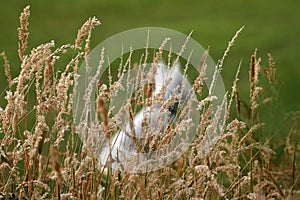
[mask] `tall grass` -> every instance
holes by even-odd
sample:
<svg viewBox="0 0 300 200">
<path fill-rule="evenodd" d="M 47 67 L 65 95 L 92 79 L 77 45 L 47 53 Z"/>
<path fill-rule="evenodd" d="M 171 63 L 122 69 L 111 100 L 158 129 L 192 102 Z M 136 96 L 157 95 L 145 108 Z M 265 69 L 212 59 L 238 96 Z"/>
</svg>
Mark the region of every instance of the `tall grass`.
<svg viewBox="0 0 300 200">
<path fill-rule="evenodd" d="M 298 163 L 297 154 L 299 147 L 296 141 L 298 131 L 297 122 L 299 114 L 294 112 L 291 130 L 284 144 L 282 157 L 284 164 L 274 160 L 279 143 L 271 138 L 264 143 L 260 142 L 260 135 L 264 134 L 263 124 L 260 120 L 261 109 L 276 98 L 278 94 L 273 89 L 276 85 L 276 70 L 273 58 L 269 54 L 269 66 L 265 67 L 261 66 L 261 60 L 256 49 L 250 58 L 249 77 L 249 97 L 240 97 L 238 84 L 239 67 L 232 89 L 223 101 L 227 101 L 225 126 L 215 139 L 216 143 L 207 155 L 203 157 L 201 149 L 203 139 L 214 123 L 211 104 L 211 99 L 201 100 L 200 122 L 197 126 L 197 135 L 187 151 L 173 164 L 157 171 L 139 174 L 109 170 L 105 173 L 99 169 L 97 159 L 86 142 L 99 137 L 98 134 L 85 136 L 82 132 L 78 133 L 72 117 L 73 92 L 78 76 L 78 67 L 81 62 L 88 62 L 92 29 L 101 24 L 97 18 L 89 18 L 79 31 L 74 43 L 56 47 L 54 41 L 40 45 L 29 52 L 27 48 L 29 7 L 26 7 L 20 15 L 19 42 L 18 52 L 21 63 L 20 74 L 16 77 L 11 77 L 9 60 L 4 52 L 1 55 L 8 83 L 5 96 L 7 103 L 0 111 L 0 136 L 1 140 L 0 155 L 0 198 L 9 199 L 197 199 L 296 199 L 299 194 Z M 106 103 L 115 91 L 118 84 L 111 83 L 107 85 L 99 85 L 99 93 L 97 99 L 97 118 L 99 118 L 98 131 L 103 131 L 108 137 L 117 131 L 117 122 Z M 148 104 L 151 91 L 151 78 L 148 78 L 145 87 L 137 90 L 138 95 L 133 104 L 128 105 L 128 114 L 134 116 L 138 111 L 129 106 Z M 200 96 L 204 87 L 205 71 L 194 80 L 193 88 Z M 62 72 L 58 70 L 57 61 L 70 51 L 73 56 Z M 184 125 L 178 122 L 178 126 L 170 126 L 164 137 L 171 136 Z M 234 37 L 219 64 L 220 69 L 236 37 Z M 158 148 L 170 141 L 166 139 L 156 144 Z M 268 89 L 273 91 L 275 96 L 266 96 Z M 159 62 L 159 52 L 155 56 L 154 61 Z M 270 84 L 260 84 L 263 79 Z M 125 69 L 124 63 L 120 69 Z M 102 146 L 96 146 L 98 151 Z M 127 62 L 127 67 L 132 64 Z"/>
</svg>

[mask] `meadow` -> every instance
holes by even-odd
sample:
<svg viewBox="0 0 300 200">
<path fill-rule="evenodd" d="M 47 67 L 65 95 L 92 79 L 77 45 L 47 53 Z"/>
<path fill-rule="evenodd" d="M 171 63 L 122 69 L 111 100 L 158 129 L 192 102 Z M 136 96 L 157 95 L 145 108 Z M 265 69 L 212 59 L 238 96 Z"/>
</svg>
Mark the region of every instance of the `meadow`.
<svg viewBox="0 0 300 200">
<path fill-rule="evenodd" d="M 32 2 L 30 9 L 31 15 L 27 25 L 27 16 L 29 9 L 23 11 L 23 17 L 18 21 L 19 16 L 27 2 L 17 3 L 13 2 L 1 5 L 1 36 L 0 43 L 3 71 L 1 75 L 1 136 L 1 167 L 0 198 L 65 199 L 213 199 L 296 199 L 299 194 L 298 167 L 299 162 L 298 127 L 299 113 L 297 112 L 299 99 L 295 92 L 299 88 L 297 58 L 299 39 L 295 37 L 299 31 L 297 20 L 297 2 L 249 2 L 235 1 L 231 4 L 213 1 L 209 4 L 195 3 L 195 7 L 182 1 L 146 2 L 125 2 L 99 1 L 80 2 L 66 1 L 62 4 L 55 1 Z M 197 136 L 187 153 L 170 166 L 155 172 L 139 174 L 109 172 L 105 174 L 97 168 L 97 159 L 91 156 L 91 151 L 79 138 L 72 119 L 72 101 L 71 92 L 76 81 L 76 74 L 80 63 L 84 61 L 90 49 L 106 38 L 121 31 L 140 26 L 160 26 L 177 30 L 187 34 L 194 29 L 193 38 L 205 47 L 209 47 L 211 56 L 217 60 L 221 59 L 228 43 L 242 25 L 246 26 L 229 51 L 222 68 L 222 74 L 228 94 L 225 100 L 229 102 L 225 125 L 216 141 L 216 145 L 208 155 L 200 159 L 200 143 L 214 121 L 211 117 L 210 100 L 200 114 L 202 120 L 197 131 Z M 102 102 L 98 104 L 99 126 L 115 131 L 113 116 L 107 114 Z M 100 95 L 110 96 L 113 89 L 109 88 Z M 195 88 L 201 92 L 203 86 L 195 84 Z M 167 134 L 173 135 L 172 130 L 179 127 L 172 127 Z M 95 18 L 87 19 L 95 14 L 102 24 Z M 199 75 L 200 83 L 205 78 Z"/>
</svg>

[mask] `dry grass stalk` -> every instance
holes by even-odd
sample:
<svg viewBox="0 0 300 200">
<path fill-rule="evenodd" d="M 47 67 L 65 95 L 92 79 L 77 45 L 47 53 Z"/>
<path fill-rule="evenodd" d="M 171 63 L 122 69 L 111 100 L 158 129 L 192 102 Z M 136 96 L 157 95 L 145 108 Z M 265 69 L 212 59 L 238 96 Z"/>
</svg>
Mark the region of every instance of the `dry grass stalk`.
<svg viewBox="0 0 300 200">
<path fill-rule="evenodd" d="M 269 70 L 267 72 L 267 77 L 268 79 L 270 84 L 274 83 L 276 80 L 276 72 L 275 63 L 272 56 L 270 55 L 272 54 L 268 54 L 269 60 Z"/>
<path fill-rule="evenodd" d="M 105 104 L 104 99 L 100 96 L 98 96 L 96 101 L 97 103 L 97 111 L 96 111 L 98 116 L 101 116 L 101 118 L 105 127 L 106 130 L 108 126 L 108 112 L 105 106 Z"/>
<path fill-rule="evenodd" d="M 6 52 L 2 52 L 0 55 L 2 57 L 4 61 L 5 74 L 7 78 L 8 86 L 9 84 L 9 86 L 10 91 L 13 84 L 12 78 L 10 70 L 10 66 L 9 61 L 5 53 Z"/>
<path fill-rule="evenodd" d="M 27 47 L 27 42 L 29 34 L 28 29 L 28 24 L 29 26 L 28 19 L 30 15 L 30 6 L 27 6 L 27 8 L 26 6 L 20 16 L 20 28 L 18 28 L 18 36 L 20 43 L 18 43 L 18 50 L 19 56 L 21 61 L 23 61 L 23 57 L 26 49 Z"/>
<path fill-rule="evenodd" d="M 51 145 L 50 148 L 50 154 L 52 166 L 53 169 L 56 174 L 55 173 L 55 178 L 59 185 L 63 181 L 63 177 L 61 171 L 61 167 L 60 162 L 58 157 L 58 153 L 53 145 Z"/>
<path fill-rule="evenodd" d="M 260 57 L 258 60 L 256 57 L 257 51 L 256 49 L 254 53 L 251 57 L 250 64 L 249 78 L 250 86 L 250 96 L 251 108 L 252 114 L 251 113 L 252 119 L 259 105 L 257 102 L 259 93 L 262 89 L 262 88 L 258 86 L 259 78 L 259 76 L 261 68 L 260 64 L 261 60 Z"/>
<path fill-rule="evenodd" d="M 199 67 L 200 68 L 200 72 L 198 76 L 195 80 L 193 86 L 192 86 L 194 91 L 196 91 L 201 97 L 202 93 L 202 90 L 205 83 L 206 78 L 207 79 L 206 75 L 206 71 L 207 63 L 206 65 L 207 56 L 209 55 L 209 51 L 207 49 L 202 56 L 201 61 Z"/>
<path fill-rule="evenodd" d="M 240 63 L 237 70 L 235 78 L 233 83 L 232 90 L 229 101 L 227 108 L 227 116 L 229 116 L 230 112 L 230 110 L 232 103 L 234 97 L 235 97 L 236 103 L 236 109 L 239 116 L 240 114 L 240 101 L 238 92 L 237 83 L 239 79 L 238 76 L 239 78 L 240 69 L 241 65 L 241 61 Z"/>
<path fill-rule="evenodd" d="M 82 44 L 83 41 L 85 37 L 87 37 L 89 38 L 87 44 L 88 49 L 89 47 L 89 41 L 92 29 L 101 24 L 99 20 L 95 17 L 91 18 L 89 18 L 83 25 L 79 31 L 78 31 L 76 40 L 75 41 L 75 48 L 79 48 Z"/>
<path fill-rule="evenodd" d="M 221 59 L 218 64 L 218 71 L 221 71 L 222 69 L 225 58 L 227 57 L 229 52 L 231 48 L 234 44 L 237 39 L 244 28 L 244 26 L 242 26 L 235 34 L 231 40 L 228 44 L 228 45 Z"/>
</svg>

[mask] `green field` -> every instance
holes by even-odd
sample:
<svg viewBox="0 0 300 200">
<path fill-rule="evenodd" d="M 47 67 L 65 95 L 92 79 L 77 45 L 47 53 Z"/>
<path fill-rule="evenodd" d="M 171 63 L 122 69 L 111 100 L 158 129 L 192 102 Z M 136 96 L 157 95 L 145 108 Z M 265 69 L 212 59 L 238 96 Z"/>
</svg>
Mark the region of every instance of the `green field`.
<svg viewBox="0 0 300 200">
<path fill-rule="evenodd" d="M 272 54 L 276 63 L 277 73 L 280 83 L 278 87 L 279 97 L 276 112 L 272 111 L 264 112 L 263 120 L 271 127 L 269 135 L 275 130 L 283 127 L 289 112 L 299 110 L 300 95 L 297 91 L 300 87 L 298 77 L 300 73 L 297 56 L 300 51 L 300 40 L 297 36 L 300 32 L 299 20 L 300 16 L 299 10 L 300 2 L 289 0 L 284 2 L 279 0 L 253 1 L 234 1 L 224 2 L 215 0 L 207 2 L 201 1 L 173 1 L 169 0 L 161 1 L 100 1 L 96 0 L 86 1 L 73 1 L 69 0 L 62 2 L 57 0 L 33 1 L 2 1 L 0 9 L 0 23 L 1 27 L 0 50 L 6 52 L 12 66 L 12 74 L 16 76 L 21 68 L 17 53 L 17 28 L 19 24 L 18 15 L 27 4 L 31 6 L 29 45 L 29 49 L 51 40 L 55 41 L 57 46 L 72 42 L 77 35 L 77 31 L 83 22 L 90 17 L 95 16 L 101 21 L 102 25 L 93 31 L 92 48 L 105 39 L 119 32 L 134 28 L 152 26 L 168 28 L 187 34 L 193 30 L 193 38 L 205 48 L 210 48 L 210 53 L 215 62 L 220 59 L 232 36 L 240 27 L 245 26 L 244 30 L 236 42 L 225 62 L 222 76 L 227 89 L 231 88 L 238 64 L 242 61 L 239 85 L 244 96 L 248 96 L 248 76 L 250 55 L 258 48 L 258 54 L 263 60 L 263 65 L 267 65 L 267 53 Z M 1 105 L 3 105 L 4 90 L 7 84 L 1 72 L 0 88 L 1 94 Z M 285 136 L 284 132 L 280 134 Z"/>
<path fill-rule="evenodd" d="M 150 26 L 163 27 L 176 30 L 186 34 L 193 30 L 193 38 L 205 48 L 209 46 L 211 55 L 215 61 L 219 60 L 232 35 L 242 26 L 246 26 L 242 34 L 236 43 L 225 63 L 223 75 L 227 88 L 230 88 L 237 67 L 241 59 L 243 60 L 240 84 L 246 86 L 248 73 L 249 56 L 257 47 L 261 58 L 267 58 L 267 53 L 271 53 L 276 61 L 277 72 L 282 84 L 280 95 L 280 106 L 285 112 L 299 109 L 300 96 L 296 92 L 300 88 L 298 60 L 298 54 L 300 50 L 300 28 L 299 23 L 300 15 L 299 10 L 300 2 L 295 0 L 282 1 L 278 0 L 252 1 L 239 0 L 223 1 L 181 1 L 177 0 L 153 1 L 100 1 L 96 0 L 86 1 L 60 1 L 56 0 L 32 1 L 2 1 L 0 8 L 0 22 L 1 28 L 0 51 L 6 51 L 13 67 L 13 73 L 16 74 L 20 68 L 17 55 L 17 38 L 18 16 L 24 6 L 30 4 L 31 8 L 29 46 L 33 47 L 51 40 L 55 40 L 57 46 L 73 41 L 81 24 L 89 17 L 96 16 L 103 24 L 93 32 L 92 47 L 112 35 L 131 28 Z M 0 88 L 2 92 L 6 83 L 2 77 Z"/>
</svg>

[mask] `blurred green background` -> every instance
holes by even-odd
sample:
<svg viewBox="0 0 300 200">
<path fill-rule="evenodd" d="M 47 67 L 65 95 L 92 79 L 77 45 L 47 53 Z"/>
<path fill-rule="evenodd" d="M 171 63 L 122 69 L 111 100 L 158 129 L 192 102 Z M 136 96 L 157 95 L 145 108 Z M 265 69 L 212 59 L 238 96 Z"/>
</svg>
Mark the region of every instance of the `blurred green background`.
<svg viewBox="0 0 300 200">
<path fill-rule="evenodd" d="M 54 39 L 57 47 L 66 43 L 73 43 L 79 28 L 89 17 L 96 16 L 103 24 L 94 30 L 92 43 L 93 47 L 108 37 L 125 30 L 138 27 L 155 26 L 173 29 L 186 34 L 193 30 L 193 38 L 205 48 L 210 47 L 210 54 L 216 62 L 222 55 L 233 35 L 244 24 L 245 28 L 230 52 L 224 64 L 223 79 L 227 89 L 230 89 L 239 63 L 242 59 L 242 68 L 239 85 L 244 88 L 241 93 L 247 96 L 249 61 L 250 57 L 254 50 L 258 47 L 258 54 L 263 60 L 262 64 L 267 65 L 268 59 L 267 54 L 271 53 L 276 61 L 277 73 L 282 84 L 280 88 L 279 106 L 282 113 L 299 109 L 300 95 L 300 82 L 299 78 L 300 68 L 297 58 L 300 51 L 300 27 L 300 0 L 261 0 L 232 0 L 228 1 L 214 0 L 209 1 L 191 0 L 182 1 L 176 0 L 150 0 L 115 1 L 111 0 L 91 0 L 87 1 L 79 0 L 23 0 L 0 0 L 0 52 L 5 51 L 11 63 L 13 76 L 17 75 L 20 69 L 20 64 L 17 53 L 17 28 L 19 24 L 19 16 L 26 4 L 31 6 L 29 45 L 29 49 Z M 1 59 L 0 92 L 4 91 L 7 84 L 3 75 L 3 63 Z M 3 101 L 3 93 L 0 97 Z"/>
</svg>

